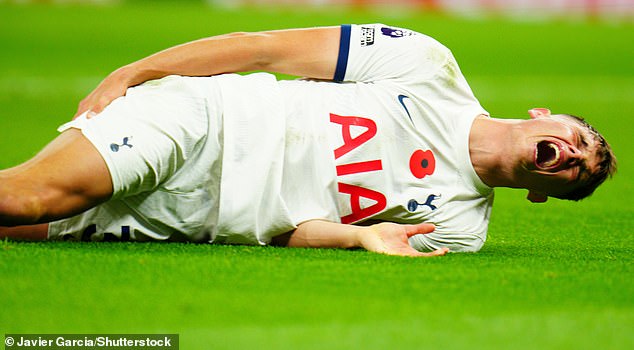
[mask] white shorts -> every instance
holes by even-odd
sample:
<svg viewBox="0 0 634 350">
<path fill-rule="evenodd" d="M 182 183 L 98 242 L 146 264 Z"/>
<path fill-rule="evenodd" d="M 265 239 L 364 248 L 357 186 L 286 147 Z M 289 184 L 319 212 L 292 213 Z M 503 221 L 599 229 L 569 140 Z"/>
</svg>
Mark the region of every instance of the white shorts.
<svg viewBox="0 0 634 350">
<path fill-rule="evenodd" d="M 59 132 L 72 128 L 80 129 L 85 136 L 97 149 L 105 161 L 110 172 L 114 189 L 112 200 L 76 216 L 49 223 L 49 238 L 72 238 L 84 240 L 175 240 L 210 241 L 217 220 L 222 154 L 222 102 L 219 89 L 214 78 L 199 78 L 171 76 L 128 89 L 126 96 L 117 99 L 95 118 L 87 119 L 83 116 L 60 127 Z"/>
</svg>

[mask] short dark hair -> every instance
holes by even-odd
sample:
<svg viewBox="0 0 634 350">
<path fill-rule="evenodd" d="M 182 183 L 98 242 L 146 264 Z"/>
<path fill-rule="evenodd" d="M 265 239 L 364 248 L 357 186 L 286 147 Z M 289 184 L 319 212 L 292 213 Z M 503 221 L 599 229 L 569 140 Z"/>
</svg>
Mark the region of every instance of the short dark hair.
<svg viewBox="0 0 634 350">
<path fill-rule="evenodd" d="M 602 135 L 583 118 L 576 115 L 562 114 L 571 118 L 576 121 L 589 131 L 599 145 L 597 151 L 597 155 L 599 158 L 598 170 L 593 173 L 579 186 L 572 191 L 568 193 L 558 197 L 558 198 L 576 201 L 583 199 L 591 195 L 599 185 L 601 185 L 609 176 L 610 178 L 616 173 L 617 167 L 617 163 L 616 158 L 610 146 Z"/>
</svg>

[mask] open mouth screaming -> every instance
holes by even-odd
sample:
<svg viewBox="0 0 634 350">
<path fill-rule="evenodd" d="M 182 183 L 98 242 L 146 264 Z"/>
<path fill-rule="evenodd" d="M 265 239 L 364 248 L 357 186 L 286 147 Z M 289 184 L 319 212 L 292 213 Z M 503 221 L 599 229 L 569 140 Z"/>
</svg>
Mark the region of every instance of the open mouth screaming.
<svg viewBox="0 0 634 350">
<path fill-rule="evenodd" d="M 537 144 L 535 150 L 535 165 L 539 168 L 543 170 L 549 170 L 557 167 L 561 163 L 563 159 L 561 146 L 559 144 L 549 141 L 542 141 Z"/>
</svg>

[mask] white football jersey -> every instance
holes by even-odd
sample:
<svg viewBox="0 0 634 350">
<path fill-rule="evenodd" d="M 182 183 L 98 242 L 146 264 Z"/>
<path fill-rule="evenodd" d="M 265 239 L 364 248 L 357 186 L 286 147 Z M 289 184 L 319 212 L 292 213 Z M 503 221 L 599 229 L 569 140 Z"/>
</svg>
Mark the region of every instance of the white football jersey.
<svg viewBox="0 0 634 350">
<path fill-rule="evenodd" d="M 242 243 L 247 235 L 261 243 L 268 243 L 272 237 L 310 219 L 323 219 L 345 223 L 359 223 L 375 220 L 409 223 L 431 222 L 437 226 L 433 234 L 413 236 L 410 243 L 417 249 L 425 251 L 447 246 L 453 251 L 477 251 L 484 244 L 494 192 L 479 179 L 470 161 L 468 140 L 471 126 L 476 116 L 488 114 L 473 95 L 450 51 L 432 38 L 409 30 L 377 24 L 342 26 L 340 50 L 335 79 L 338 83 L 304 80 L 276 81 L 261 74 L 244 77 L 233 75 L 219 77 L 225 108 L 224 120 L 225 134 L 218 237 L 225 241 Z"/>
</svg>

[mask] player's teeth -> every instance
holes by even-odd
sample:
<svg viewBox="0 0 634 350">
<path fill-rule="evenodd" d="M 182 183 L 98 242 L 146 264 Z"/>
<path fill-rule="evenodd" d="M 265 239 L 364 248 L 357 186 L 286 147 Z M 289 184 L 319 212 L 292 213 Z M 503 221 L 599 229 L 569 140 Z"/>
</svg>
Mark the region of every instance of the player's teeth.
<svg viewBox="0 0 634 350">
<path fill-rule="evenodd" d="M 548 144 L 549 147 L 554 150 L 555 154 L 553 158 L 552 156 L 552 159 L 544 163 L 545 168 L 546 167 L 549 167 L 554 165 L 557 164 L 560 158 L 560 151 L 558 147 L 557 147 L 553 144 Z"/>
</svg>

